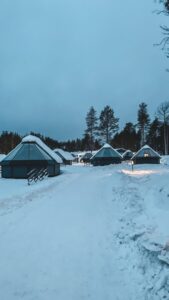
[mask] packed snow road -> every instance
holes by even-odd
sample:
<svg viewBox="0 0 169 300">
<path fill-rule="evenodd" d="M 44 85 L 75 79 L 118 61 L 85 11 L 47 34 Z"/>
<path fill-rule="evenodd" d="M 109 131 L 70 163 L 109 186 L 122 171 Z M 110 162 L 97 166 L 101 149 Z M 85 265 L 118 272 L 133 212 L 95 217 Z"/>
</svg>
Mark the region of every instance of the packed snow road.
<svg viewBox="0 0 169 300">
<path fill-rule="evenodd" d="M 147 216 L 148 210 L 140 190 L 140 183 L 145 186 L 144 192 L 149 191 L 150 174 L 133 177 L 127 174 L 128 170 L 122 170 L 121 166 L 111 167 L 79 167 L 67 167 L 62 175 L 42 182 L 30 187 L 26 186 L 26 181 L 6 180 L 0 178 L 0 188 L 4 186 L 0 198 L 0 299 L 5 300 L 82 300 L 127 300 L 162 299 L 162 295 L 167 295 L 167 290 L 159 283 L 160 294 L 150 286 L 154 284 L 153 280 L 159 281 L 163 278 L 161 273 L 163 268 L 155 261 L 151 261 L 138 246 L 137 236 L 143 236 L 144 232 L 151 227 L 152 222 Z M 147 263 L 153 272 L 146 272 Z M 164 274 L 166 277 L 167 267 L 164 267 Z M 155 278 L 154 269 L 157 273 Z"/>
</svg>

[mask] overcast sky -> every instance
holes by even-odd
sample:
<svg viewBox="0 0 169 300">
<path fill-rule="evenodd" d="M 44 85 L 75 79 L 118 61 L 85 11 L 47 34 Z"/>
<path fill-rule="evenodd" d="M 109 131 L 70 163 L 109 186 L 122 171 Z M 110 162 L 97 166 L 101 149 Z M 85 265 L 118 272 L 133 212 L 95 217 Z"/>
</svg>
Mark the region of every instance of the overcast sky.
<svg viewBox="0 0 169 300">
<path fill-rule="evenodd" d="M 0 0 L 0 7 L 0 130 L 12 130 L 23 134 L 33 130 L 60 140 L 76 138 L 82 136 L 85 126 L 85 115 L 92 104 L 98 112 L 107 104 L 113 108 L 116 116 L 120 118 L 120 127 L 129 121 L 136 122 L 138 104 L 144 100 L 148 105 L 152 118 L 159 103 L 169 100 L 169 73 L 164 71 L 169 65 L 169 61 L 158 47 L 154 47 L 153 44 L 159 42 L 162 36 L 159 24 L 169 24 L 168 18 L 151 13 L 159 7 L 153 0 L 127 0 L 123 1 L 105 0 Z"/>
</svg>

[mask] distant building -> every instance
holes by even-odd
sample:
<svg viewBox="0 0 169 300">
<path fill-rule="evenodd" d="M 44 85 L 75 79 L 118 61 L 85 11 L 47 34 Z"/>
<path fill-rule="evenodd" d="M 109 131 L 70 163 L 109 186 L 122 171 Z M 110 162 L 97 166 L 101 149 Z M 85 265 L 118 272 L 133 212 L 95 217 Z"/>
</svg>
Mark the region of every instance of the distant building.
<svg viewBox="0 0 169 300">
<path fill-rule="evenodd" d="M 91 163 L 95 166 L 101 166 L 105 165 L 121 163 L 122 159 L 122 156 L 114 149 L 108 144 L 106 144 L 98 151 L 97 152 L 91 159 Z"/>
<path fill-rule="evenodd" d="M 4 154 L 0 154 L 0 178 L 2 173 L 1 166 L 1 161 L 7 156 Z"/>
<path fill-rule="evenodd" d="M 70 153 L 62 149 L 58 149 L 60 148 L 54 150 L 54 151 L 62 160 L 65 165 L 72 165 L 72 163 L 75 159 L 73 155 Z"/>
<path fill-rule="evenodd" d="M 146 145 L 140 149 L 132 158 L 132 160 L 134 163 L 135 164 L 158 164 L 160 163 L 160 159 L 161 159 L 160 155 L 149 146 L 147 145 Z"/>
<path fill-rule="evenodd" d="M 37 137 L 30 135 L 22 139 L 22 142 L 14 149 L 3 159 L 1 163 L 2 169 L 2 178 L 28 178 L 29 171 L 36 170 L 40 170 L 44 168 L 47 169 L 49 176 L 55 176 L 60 174 L 60 164 L 62 161 L 60 157 L 56 154 L 46 145 Z"/>
<path fill-rule="evenodd" d="M 114 150 L 118 151 L 122 156 L 126 151 L 126 149 L 122 148 L 118 148 Z"/>
<path fill-rule="evenodd" d="M 124 161 L 131 160 L 131 159 L 133 156 L 133 152 L 130 150 L 126 150 L 122 156 Z"/>
<path fill-rule="evenodd" d="M 74 162 L 79 163 L 80 163 L 80 162 L 82 158 L 85 154 L 86 152 L 85 151 L 81 152 L 77 151 L 78 152 L 71 152 L 72 155 L 74 159 Z"/>
<path fill-rule="evenodd" d="M 81 162 L 85 163 L 89 163 L 92 161 L 90 161 L 93 155 L 91 152 L 87 152 L 82 156 L 81 161 Z"/>
</svg>

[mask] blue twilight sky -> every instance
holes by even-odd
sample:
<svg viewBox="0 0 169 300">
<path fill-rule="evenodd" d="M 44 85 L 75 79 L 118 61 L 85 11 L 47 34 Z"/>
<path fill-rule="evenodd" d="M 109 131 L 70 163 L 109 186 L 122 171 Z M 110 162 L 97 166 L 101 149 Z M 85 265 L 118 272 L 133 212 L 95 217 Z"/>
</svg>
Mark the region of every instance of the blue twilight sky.
<svg viewBox="0 0 169 300">
<path fill-rule="evenodd" d="M 92 104 L 99 113 L 102 108 L 108 104 L 114 109 L 116 116 L 120 118 L 121 127 L 128 121 L 136 122 L 138 104 L 144 100 L 148 105 L 150 113 L 153 117 L 159 103 L 169 100 L 169 73 L 164 71 L 169 65 L 169 61 L 158 47 L 154 47 L 153 44 L 159 42 L 162 36 L 159 24 L 169 24 L 169 18 L 152 14 L 153 10 L 161 7 L 152 0 L 129 0 L 123 1 L 105 0 L 0 0 L 0 7 L 0 131 L 5 130 L 17 131 L 22 134 L 33 130 L 60 140 L 70 139 L 82 136 L 85 126 L 85 115 Z"/>
</svg>

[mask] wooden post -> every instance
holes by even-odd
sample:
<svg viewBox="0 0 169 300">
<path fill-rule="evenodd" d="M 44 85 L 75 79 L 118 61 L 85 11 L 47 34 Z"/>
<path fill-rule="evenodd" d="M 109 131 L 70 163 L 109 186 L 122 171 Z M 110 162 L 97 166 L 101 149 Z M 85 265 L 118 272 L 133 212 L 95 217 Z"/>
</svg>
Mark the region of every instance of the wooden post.
<svg viewBox="0 0 169 300">
<path fill-rule="evenodd" d="M 134 161 L 131 162 L 132 166 L 132 173 L 134 170 Z"/>
</svg>

